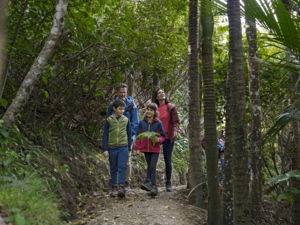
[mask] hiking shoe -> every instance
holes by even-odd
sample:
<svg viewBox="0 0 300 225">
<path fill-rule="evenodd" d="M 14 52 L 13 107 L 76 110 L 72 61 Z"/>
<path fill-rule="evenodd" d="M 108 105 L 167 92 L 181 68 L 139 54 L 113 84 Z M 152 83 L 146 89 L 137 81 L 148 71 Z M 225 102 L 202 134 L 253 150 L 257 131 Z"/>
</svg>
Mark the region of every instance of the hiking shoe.
<svg viewBox="0 0 300 225">
<path fill-rule="evenodd" d="M 124 188 L 125 186 L 125 190 L 126 192 L 130 191 L 130 186 L 129 182 L 125 181 L 125 184 Z"/>
<path fill-rule="evenodd" d="M 125 197 L 125 189 L 124 185 L 120 185 L 119 188 L 118 194 L 117 192 L 118 197 L 122 198 Z"/>
<path fill-rule="evenodd" d="M 111 192 L 110 197 L 117 197 L 118 195 L 118 186 L 117 185 L 113 185 L 112 187 L 112 191 Z"/>
<path fill-rule="evenodd" d="M 151 191 L 152 190 L 152 186 L 150 182 L 145 182 L 147 183 L 143 183 L 140 187 L 141 189 L 147 191 Z"/>
<path fill-rule="evenodd" d="M 158 191 L 157 186 L 153 186 L 153 187 L 150 192 L 149 195 L 153 197 L 158 195 Z"/>
<path fill-rule="evenodd" d="M 166 191 L 168 192 L 172 192 L 173 190 L 171 184 L 167 184 L 166 187 Z"/>
</svg>

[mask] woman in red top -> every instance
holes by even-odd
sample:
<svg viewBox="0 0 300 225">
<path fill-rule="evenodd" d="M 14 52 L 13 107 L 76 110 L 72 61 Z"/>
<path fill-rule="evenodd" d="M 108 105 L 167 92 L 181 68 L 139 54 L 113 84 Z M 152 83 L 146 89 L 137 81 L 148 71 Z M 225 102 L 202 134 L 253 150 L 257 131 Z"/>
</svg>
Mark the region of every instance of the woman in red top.
<svg viewBox="0 0 300 225">
<path fill-rule="evenodd" d="M 172 168 L 172 153 L 174 145 L 174 141 L 176 140 L 178 132 L 180 122 L 177 111 L 175 105 L 168 101 L 167 97 L 163 89 L 158 89 L 155 93 L 155 103 L 157 103 L 159 107 L 158 106 L 159 118 L 161 122 L 162 122 L 165 133 L 165 140 L 163 143 L 163 151 L 165 164 L 166 180 L 166 191 L 171 192 L 172 190 L 171 182 Z"/>
</svg>

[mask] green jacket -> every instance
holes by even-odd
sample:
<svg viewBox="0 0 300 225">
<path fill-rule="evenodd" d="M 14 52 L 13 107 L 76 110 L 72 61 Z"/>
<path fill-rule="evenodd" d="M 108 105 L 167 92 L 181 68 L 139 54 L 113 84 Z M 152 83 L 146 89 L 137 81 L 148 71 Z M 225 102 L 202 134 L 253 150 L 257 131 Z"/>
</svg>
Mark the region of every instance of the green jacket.
<svg viewBox="0 0 300 225">
<path fill-rule="evenodd" d="M 106 150 L 109 148 L 114 147 L 129 146 L 129 144 L 131 137 L 131 130 L 130 123 L 127 117 L 123 115 L 117 119 L 113 114 L 106 119 L 106 122 L 103 135 L 103 149 Z"/>
</svg>

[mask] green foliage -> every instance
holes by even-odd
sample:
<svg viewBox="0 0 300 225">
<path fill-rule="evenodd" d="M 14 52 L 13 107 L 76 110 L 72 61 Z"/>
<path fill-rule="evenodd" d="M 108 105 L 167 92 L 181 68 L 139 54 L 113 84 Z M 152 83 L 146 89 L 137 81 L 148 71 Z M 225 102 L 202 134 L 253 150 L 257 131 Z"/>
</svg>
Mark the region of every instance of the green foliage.
<svg viewBox="0 0 300 225">
<path fill-rule="evenodd" d="M 150 131 L 152 132 L 150 132 L 146 131 L 148 132 L 143 132 L 136 136 L 136 140 L 135 141 L 139 139 L 148 138 L 150 138 L 155 146 L 156 142 L 157 144 L 157 137 L 159 137 L 159 133 L 155 132 Z"/>
<path fill-rule="evenodd" d="M 181 172 L 186 173 L 187 170 L 189 166 L 189 149 L 188 138 L 184 137 L 179 133 L 176 141 L 174 145 L 174 148 L 172 158 L 172 162 L 174 169 Z"/>
<path fill-rule="evenodd" d="M 276 135 L 287 125 L 293 120 L 299 118 L 300 118 L 300 112 L 296 109 L 294 108 L 293 110 L 293 105 L 287 108 L 288 111 L 286 113 L 279 115 L 277 119 L 274 124 L 263 137 L 263 143 L 266 143 L 266 141 L 271 140 Z"/>
<path fill-rule="evenodd" d="M 292 170 L 288 172 L 287 173 L 272 177 L 267 180 L 266 184 L 274 185 L 289 181 L 293 178 L 296 179 L 300 180 L 300 170 Z M 293 202 L 294 198 L 295 195 L 300 194 L 300 190 L 291 186 L 286 186 L 280 194 L 274 196 L 274 199 L 278 201 L 285 200 L 290 201 L 288 202 Z"/>
<path fill-rule="evenodd" d="M 11 222 L 17 225 L 30 225 L 39 224 L 43 225 L 64 224 L 60 218 L 61 214 L 57 206 L 56 197 L 49 190 L 44 180 L 35 175 L 25 176 L 25 178 L 20 180 L 20 179 L 5 177 L 1 177 L 0 182 L 0 204 L 2 209 L 8 216 L 3 218 L 7 222 Z"/>
<path fill-rule="evenodd" d="M 248 6 L 249 10 L 245 13 L 246 17 L 255 18 L 261 26 L 269 30 L 272 36 L 268 39 L 273 43 L 276 43 L 278 47 L 284 46 L 290 49 L 297 58 L 300 59 L 300 31 L 299 18 L 298 18 L 288 11 L 288 7 L 282 1 L 272 0 L 271 1 L 265 0 L 248 0 L 244 1 L 246 10 Z"/>
<path fill-rule="evenodd" d="M 42 172 L 43 166 L 35 164 L 36 153 L 33 147 L 31 154 L 27 151 L 32 145 L 16 127 L 9 133 L 2 127 L 3 121 L 0 121 L 0 206 L 7 215 L 6 222 L 11 222 L 18 225 L 26 224 L 63 224 L 60 218 L 61 214 L 58 208 L 56 197 L 50 190 L 46 180 L 39 177 L 36 172 Z"/>
<path fill-rule="evenodd" d="M 276 176 L 273 177 L 268 179 L 266 183 L 269 184 L 278 184 L 282 182 L 287 181 L 292 178 L 300 179 L 300 170 L 292 170 L 288 172 L 287 173 Z"/>
</svg>

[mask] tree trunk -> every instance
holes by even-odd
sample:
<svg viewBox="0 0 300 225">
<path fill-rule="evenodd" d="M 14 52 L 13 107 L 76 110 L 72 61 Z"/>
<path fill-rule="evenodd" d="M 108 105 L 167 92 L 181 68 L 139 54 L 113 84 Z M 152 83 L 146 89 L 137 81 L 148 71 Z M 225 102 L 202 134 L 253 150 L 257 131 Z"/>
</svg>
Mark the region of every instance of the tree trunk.
<svg viewBox="0 0 300 225">
<path fill-rule="evenodd" d="M 297 118 L 292 121 L 293 135 L 293 150 L 292 165 L 292 169 L 295 170 L 300 170 L 300 139 L 299 122 L 299 118 L 298 120 Z M 293 219 L 294 225 L 300 224 L 300 195 L 299 193 L 295 195 L 293 205 Z M 294 177 L 292 181 L 293 183 L 293 187 L 299 190 L 300 190 L 300 180 L 295 178 Z"/>
<path fill-rule="evenodd" d="M 220 196 L 219 187 L 218 158 L 218 153 L 216 139 L 217 141 L 216 122 L 216 108 L 215 104 L 216 100 L 215 95 L 214 76 L 213 71 L 213 62 L 212 41 L 213 29 L 214 23 L 212 14 L 208 8 L 207 9 L 202 1 L 201 8 L 201 14 L 202 36 L 202 67 L 204 83 L 204 126 L 205 130 L 206 152 L 207 172 L 208 188 L 208 225 L 222 225 L 222 218 Z"/>
<path fill-rule="evenodd" d="M 229 53 L 230 57 L 229 66 L 231 85 L 231 112 L 232 127 L 233 143 L 232 147 L 233 153 L 233 185 L 234 207 L 234 225 L 245 225 L 249 224 L 248 189 L 249 176 L 247 175 L 248 165 L 247 143 L 246 140 L 246 128 L 245 91 L 244 63 L 243 52 L 242 34 L 240 10 L 240 4 L 239 0 L 228 0 L 227 5 L 229 25 Z"/>
<path fill-rule="evenodd" d="M 33 64 L 30 69 L 22 83 L 13 101 L 5 113 L 2 119 L 4 120 L 4 126 L 9 129 L 13 124 L 15 122 L 16 116 L 23 108 L 27 103 L 34 86 L 43 70 L 50 60 L 54 53 L 55 47 L 63 33 L 64 23 L 68 4 L 68 0 L 58 0 L 56 7 L 56 12 L 55 14 L 52 28 L 43 48 Z"/>
<path fill-rule="evenodd" d="M 198 0 L 190 0 L 189 5 L 189 44 L 188 48 L 189 50 L 189 66 L 188 71 L 190 80 L 189 81 L 189 94 L 190 98 L 189 111 L 189 130 L 190 164 L 190 184 L 193 191 L 190 199 L 191 203 L 197 205 L 195 206 L 203 207 L 203 202 L 201 182 L 202 182 L 201 177 L 202 170 L 201 159 L 201 151 L 200 126 L 200 115 L 199 82 L 198 59 L 198 29 L 197 25 L 198 9 Z"/>
<path fill-rule="evenodd" d="M 246 19 L 246 25 L 247 47 L 248 64 L 249 82 L 249 91 L 250 99 L 251 117 L 250 138 L 251 158 L 252 180 L 251 200 L 251 204 L 252 218 L 257 221 L 261 217 L 262 199 L 262 163 L 261 140 L 261 108 L 260 93 L 259 70 L 259 64 L 257 60 L 257 33 L 255 21 L 256 20 Z"/>
<path fill-rule="evenodd" d="M 0 3 L 0 98 L 1 100 L 3 89 L 4 89 L 5 81 L 4 70 L 6 58 L 5 50 L 6 44 L 6 28 L 5 30 L 6 25 L 5 20 L 7 5 L 7 0 L 1 0 Z"/>
<path fill-rule="evenodd" d="M 229 66 L 228 70 L 228 74 L 226 83 L 226 127 L 225 132 L 226 134 L 225 139 L 224 162 L 224 176 L 223 189 L 224 187 L 223 194 L 223 225 L 233 225 L 233 177 L 232 172 L 233 165 L 232 161 L 233 157 L 233 142 L 232 119 L 231 117 L 232 113 L 231 104 L 232 106 L 231 99 L 232 92 L 231 81 L 231 77 L 229 74 L 231 74 L 231 69 Z M 229 57 L 229 61 L 231 61 L 230 59 Z"/>
</svg>

